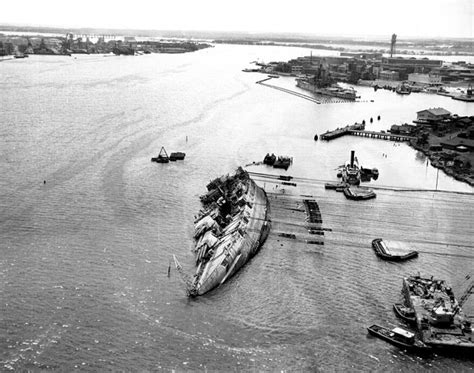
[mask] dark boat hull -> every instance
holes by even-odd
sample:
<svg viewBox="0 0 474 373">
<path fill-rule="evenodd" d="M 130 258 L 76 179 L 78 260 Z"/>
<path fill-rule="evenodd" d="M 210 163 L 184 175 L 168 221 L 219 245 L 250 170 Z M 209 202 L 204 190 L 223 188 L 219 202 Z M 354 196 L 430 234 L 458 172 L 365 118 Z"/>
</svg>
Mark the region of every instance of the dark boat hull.
<svg viewBox="0 0 474 373">
<path fill-rule="evenodd" d="M 169 162 L 169 158 L 156 157 L 152 157 L 151 160 L 151 161 L 159 163 L 167 163 Z"/>
<path fill-rule="evenodd" d="M 344 190 L 344 194 L 347 199 L 354 200 L 366 200 L 376 198 L 376 194 L 372 191 L 368 191 L 364 193 L 355 193 L 349 188 L 345 188 Z"/>
<path fill-rule="evenodd" d="M 170 154 L 169 159 L 170 161 L 183 160 L 184 160 L 185 156 L 185 153 L 181 152 L 174 152 Z"/>
<path fill-rule="evenodd" d="M 411 325 L 416 325 L 416 317 L 414 316 L 407 316 L 402 310 L 403 305 L 401 304 L 394 304 L 393 307 L 394 311 L 399 318 L 400 318 Z"/>
<path fill-rule="evenodd" d="M 268 154 L 267 154 L 264 159 L 263 163 L 267 165 L 273 166 L 276 160 L 276 157 L 273 153 L 272 155 Z"/>
<path fill-rule="evenodd" d="M 416 251 L 412 251 L 408 253 L 405 255 L 392 255 L 386 252 L 385 251 L 381 245 L 382 239 L 378 238 L 372 241 L 372 246 L 375 252 L 378 257 L 384 260 L 391 261 L 403 261 L 408 260 L 414 258 L 418 256 L 418 252 Z"/>
<path fill-rule="evenodd" d="M 289 163 L 276 161 L 273 165 L 274 168 L 279 168 L 287 170 L 288 169 L 290 165 Z"/>
<path fill-rule="evenodd" d="M 392 336 L 391 330 L 377 325 L 373 325 L 367 328 L 368 332 L 372 335 L 388 342 L 395 346 L 405 350 L 421 353 L 431 352 L 431 348 L 423 343 L 416 341 L 413 343 L 407 343 L 397 339 L 397 338 Z"/>
</svg>

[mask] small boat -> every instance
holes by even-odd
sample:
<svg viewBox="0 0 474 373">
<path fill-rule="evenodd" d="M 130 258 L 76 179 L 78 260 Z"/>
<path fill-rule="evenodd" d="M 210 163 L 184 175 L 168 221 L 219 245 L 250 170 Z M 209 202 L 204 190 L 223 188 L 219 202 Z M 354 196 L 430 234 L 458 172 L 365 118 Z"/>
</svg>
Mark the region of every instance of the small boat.
<svg viewBox="0 0 474 373">
<path fill-rule="evenodd" d="M 334 190 L 341 189 L 342 192 L 346 186 L 346 184 L 344 183 L 325 183 L 325 189 Z"/>
<path fill-rule="evenodd" d="M 382 339 L 400 348 L 419 352 L 423 352 L 430 351 L 430 347 L 425 344 L 416 338 L 415 339 L 415 334 L 399 327 L 389 329 L 375 324 L 367 328 L 367 329 L 370 334 Z"/>
<path fill-rule="evenodd" d="M 172 161 L 180 160 L 184 160 L 185 156 L 185 153 L 181 152 L 172 152 L 169 157 L 169 160 Z"/>
<path fill-rule="evenodd" d="M 379 175 L 378 169 L 376 168 L 371 168 L 373 169 L 367 168 L 365 168 L 361 166 L 360 168 L 361 178 L 362 181 L 369 181 L 372 179 L 377 180 Z"/>
<path fill-rule="evenodd" d="M 409 86 L 405 84 L 399 84 L 401 85 L 397 86 L 395 90 L 397 94 L 405 95 L 409 95 L 411 92 L 411 90 Z"/>
<path fill-rule="evenodd" d="M 405 84 L 401 84 L 394 90 L 400 95 L 409 95 L 411 93 L 411 89 L 407 86 Z"/>
<path fill-rule="evenodd" d="M 279 156 L 276 160 L 273 165 L 274 168 L 281 168 L 287 170 L 292 163 L 292 159 L 291 157 L 283 156 Z"/>
<path fill-rule="evenodd" d="M 275 154 L 272 153 L 271 156 L 268 152 L 265 157 L 263 162 L 264 164 L 273 166 L 276 160 L 276 158 Z"/>
<path fill-rule="evenodd" d="M 346 162 L 346 163 L 340 172 L 342 177 L 343 182 L 353 185 L 359 185 L 361 181 L 361 175 L 360 168 L 358 162 L 357 157 L 355 157 L 355 151 L 351 151 L 351 157 L 350 162 Z"/>
<path fill-rule="evenodd" d="M 452 96 L 452 99 L 464 101 L 469 102 L 474 102 L 474 98 L 472 86 L 471 87 L 470 83 L 466 91 L 466 94 L 456 95 Z"/>
<path fill-rule="evenodd" d="M 397 316 L 399 317 L 403 320 L 412 325 L 416 325 L 416 319 L 415 312 L 413 308 L 407 307 L 402 304 L 398 303 L 397 303 L 393 305 L 393 308 Z"/>
<path fill-rule="evenodd" d="M 352 200 L 366 200 L 371 199 L 376 197 L 376 195 L 374 191 L 370 189 L 361 188 L 357 187 L 345 187 L 343 191 L 346 198 Z"/>
<path fill-rule="evenodd" d="M 408 250 L 405 248 L 396 247 L 393 245 L 387 245 L 381 238 L 377 238 L 372 241 L 372 246 L 377 256 L 384 260 L 397 261 L 402 261 L 417 257 L 419 252 L 412 250 Z"/>
<path fill-rule="evenodd" d="M 170 159 L 164 147 L 162 147 L 158 156 L 157 157 L 153 157 L 152 156 L 151 161 L 159 163 L 168 163 Z"/>
</svg>

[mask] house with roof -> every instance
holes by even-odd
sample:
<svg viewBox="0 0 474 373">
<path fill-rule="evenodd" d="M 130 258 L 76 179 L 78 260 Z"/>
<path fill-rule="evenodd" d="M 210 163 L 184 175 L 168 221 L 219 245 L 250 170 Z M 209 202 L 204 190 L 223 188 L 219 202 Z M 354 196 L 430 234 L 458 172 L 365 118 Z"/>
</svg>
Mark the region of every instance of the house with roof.
<svg viewBox="0 0 474 373">
<path fill-rule="evenodd" d="M 433 108 L 427 109 L 417 112 L 417 120 L 421 122 L 428 122 L 437 121 L 450 118 L 451 116 L 451 112 L 443 108 L 437 107 L 439 108 Z"/>
</svg>

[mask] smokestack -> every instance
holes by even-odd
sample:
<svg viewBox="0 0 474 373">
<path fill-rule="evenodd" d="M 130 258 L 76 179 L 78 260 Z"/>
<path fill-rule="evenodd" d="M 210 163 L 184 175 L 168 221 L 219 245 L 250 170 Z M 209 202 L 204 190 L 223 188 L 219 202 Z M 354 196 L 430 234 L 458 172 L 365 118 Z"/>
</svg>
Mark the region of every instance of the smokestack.
<svg viewBox="0 0 474 373">
<path fill-rule="evenodd" d="M 354 165 L 354 161 L 355 151 L 353 150 L 351 151 L 351 155 L 350 166 L 353 167 Z"/>
<path fill-rule="evenodd" d="M 393 34 L 391 40 L 391 46 L 390 53 L 390 57 L 393 57 L 393 55 L 395 52 L 395 47 L 397 35 L 395 34 Z"/>
</svg>

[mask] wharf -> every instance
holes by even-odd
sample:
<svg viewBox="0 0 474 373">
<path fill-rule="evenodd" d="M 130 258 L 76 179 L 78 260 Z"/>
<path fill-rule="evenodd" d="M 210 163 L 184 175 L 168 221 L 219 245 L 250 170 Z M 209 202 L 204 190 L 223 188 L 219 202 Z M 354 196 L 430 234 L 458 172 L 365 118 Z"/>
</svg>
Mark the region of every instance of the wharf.
<svg viewBox="0 0 474 373">
<path fill-rule="evenodd" d="M 354 125 L 352 126 L 347 126 L 343 128 L 339 128 L 333 131 L 329 131 L 321 135 L 320 138 L 323 140 L 329 141 L 346 135 L 358 136 L 399 142 L 404 141 L 409 141 L 415 138 L 410 136 L 373 131 L 365 131 L 363 125 Z"/>
<path fill-rule="evenodd" d="M 321 140 L 327 140 L 327 141 L 346 135 L 350 133 L 350 131 L 358 131 L 366 129 L 364 124 L 359 124 L 355 123 L 357 124 L 347 126 L 342 128 L 336 128 L 338 129 L 332 131 L 328 131 L 320 135 Z"/>
<path fill-rule="evenodd" d="M 411 139 L 415 139 L 415 137 L 405 135 L 395 134 L 388 133 L 384 132 L 353 130 L 347 132 L 350 135 L 366 137 L 380 139 L 392 141 L 410 141 Z"/>
</svg>

